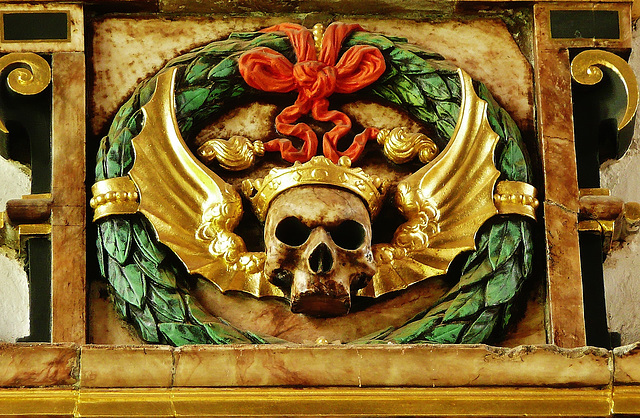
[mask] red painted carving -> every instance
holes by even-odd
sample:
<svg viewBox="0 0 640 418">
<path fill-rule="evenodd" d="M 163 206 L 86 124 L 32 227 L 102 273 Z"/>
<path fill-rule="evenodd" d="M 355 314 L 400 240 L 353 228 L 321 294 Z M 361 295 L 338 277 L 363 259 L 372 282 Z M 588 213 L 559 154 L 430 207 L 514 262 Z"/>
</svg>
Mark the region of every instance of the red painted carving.
<svg viewBox="0 0 640 418">
<path fill-rule="evenodd" d="M 294 136 L 303 140 L 303 148 L 297 149 L 288 138 L 278 138 L 264 144 L 267 151 L 280 151 L 283 158 L 290 162 L 298 161 L 306 162 L 317 153 L 318 138 L 306 123 L 295 123 L 301 116 L 309 114 L 317 121 L 330 121 L 336 125 L 323 136 L 323 154 L 336 163 L 341 156 L 347 156 L 354 162 L 361 154 L 367 141 L 374 138 L 379 130 L 368 128 L 356 135 L 352 144 L 343 153 L 337 150 L 337 142 L 351 130 L 351 122 L 348 116 L 338 110 L 329 110 L 328 97 L 334 93 L 353 93 L 373 83 L 384 73 L 386 66 L 381 52 L 376 47 L 361 45 L 350 47 L 336 63 L 342 42 L 351 32 L 364 30 L 356 24 L 333 23 L 326 30 L 319 55 L 317 57 L 313 37 L 309 29 L 293 24 L 281 24 L 262 30 L 266 32 L 286 32 L 296 53 L 297 62 L 293 64 L 281 54 L 269 48 L 259 47 L 244 53 L 239 60 L 240 73 L 248 85 L 264 91 L 285 93 L 296 90 L 299 94 L 294 104 L 284 109 L 275 119 L 276 127 L 280 134 Z"/>
</svg>

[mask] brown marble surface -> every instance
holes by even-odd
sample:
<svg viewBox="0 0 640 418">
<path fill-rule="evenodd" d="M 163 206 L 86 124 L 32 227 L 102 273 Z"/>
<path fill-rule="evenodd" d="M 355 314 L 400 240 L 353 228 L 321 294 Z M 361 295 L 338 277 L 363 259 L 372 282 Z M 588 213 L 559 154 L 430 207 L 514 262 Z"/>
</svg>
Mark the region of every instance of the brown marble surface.
<svg viewBox="0 0 640 418">
<path fill-rule="evenodd" d="M 547 323 L 549 338 L 548 342 L 564 347 L 578 347 L 586 344 L 586 339 L 577 222 L 579 205 L 571 96 L 571 79 L 569 69 L 569 49 L 552 45 L 549 33 L 549 7 L 537 4 L 534 8 L 534 38 L 536 95 L 538 118 L 538 140 L 542 163 L 544 187 L 544 218 L 547 278 Z"/>
<path fill-rule="evenodd" d="M 297 343 L 313 343 L 320 338 L 330 342 L 337 341 L 348 342 L 390 326 L 398 327 L 415 315 L 433 305 L 449 288 L 439 279 L 433 278 L 417 284 L 407 290 L 393 295 L 367 307 L 358 307 L 356 301 L 349 315 L 331 318 L 316 318 L 292 313 L 288 302 L 268 299 L 259 300 L 242 294 L 223 294 L 209 281 L 200 280 L 197 287 L 191 293 L 213 317 L 221 316 L 236 327 L 273 336 Z"/>
<path fill-rule="evenodd" d="M 300 22 L 291 17 L 253 18 L 235 18 L 224 16 L 212 18 L 153 19 L 109 18 L 92 22 L 93 44 L 93 83 L 90 94 L 91 131 L 95 134 L 104 134 L 116 110 L 131 94 L 138 83 L 158 71 L 166 61 L 197 46 L 226 37 L 232 32 L 256 30 L 284 21 Z M 533 113 L 532 73 L 530 66 L 503 23 L 496 19 L 481 19 L 435 23 L 404 20 L 375 20 L 362 18 L 353 20 L 369 31 L 407 37 L 409 41 L 442 54 L 477 79 L 485 83 L 500 102 L 524 130 L 532 129 Z"/>
<path fill-rule="evenodd" d="M 635 343 L 630 345 L 615 348 L 613 351 L 613 357 L 615 365 L 614 370 L 614 380 L 616 383 L 637 385 L 640 384 L 640 343 Z"/>
<path fill-rule="evenodd" d="M 336 386 L 368 387 L 387 386 L 409 386 L 416 387 L 491 386 L 600 387 L 610 383 L 612 371 L 611 351 L 590 347 L 568 350 L 552 346 L 521 346 L 511 349 L 491 347 L 483 345 L 394 345 L 358 346 L 347 345 L 299 346 L 249 345 L 164 347 L 160 346 L 102 346 L 3 344 L 0 348 L 0 387 L 57 387 L 71 385 L 77 388 L 195 387 Z"/>
<path fill-rule="evenodd" d="M 53 200 L 51 221 L 52 263 L 52 341 L 82 343 L 86 342 L 86 202 L 85 182 L 86 172 L 85 147 L 86 124 L 85 111 L 85 54 L 81 52 L 58 52 L 53 54 L 52 60 L 53 80 L 52 133 L 52 196 Z"/>
<path fill-rule="evenodd" d="M 77 346 L 72 344 L 0 344 L 0 387 L 29 387 L 52 386 L 70 386 L 78 383 L 78 373 L 80 365 L 79 350 Z"/>
<path fill-rule="evenodd" d="M 173 378 L 173 361 L 172 348 L 168 346 L 144 346 L 130 347 L 124 348 L 110 345 L 108 346 L 83 346 L 80 353 L 81 359 L 80 380 L 83 387 L 171 387 Z"/>
</svg>

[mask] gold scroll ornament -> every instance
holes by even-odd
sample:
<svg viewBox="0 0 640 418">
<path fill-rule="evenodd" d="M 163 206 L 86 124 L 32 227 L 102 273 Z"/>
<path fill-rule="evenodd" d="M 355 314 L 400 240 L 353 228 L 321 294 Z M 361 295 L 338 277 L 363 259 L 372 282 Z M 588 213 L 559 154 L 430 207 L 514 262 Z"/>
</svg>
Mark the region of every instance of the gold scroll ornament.
<svg viewBox="0 0 640 418">
<path fill-rule="evenodd" d="M 50 84 L 51 78 L 51 69 L 47 61 L 38 55 L 33 53 L 11 53 L 0 57 L 0 72 L 2 72 L 11 65 L 19 65 L 8 73 L 7 80 L 7 84 L 11 90 L 22 95 L 34 95 L 40 93 Z M 0 120 L 0 132 L 8 133 L 6 126 Z"/>
<path fill-rule="evenodd" d="M 626 105 L 622 114 L 618 121 L 618 131 L 624 129 L 632 120 L 637 110 L 640 100 L 640 95 L 637 81 L 632 69 L 626 61 L 620 57 L 610 52 L 602 50 L 587 50 L 578 54 L 571 62 L 571 76 L 579 83 L 585 85 L 594 85 L 600 82 L 603 78 L 603 73 L 599 66 L 605 67 L 611 70 L 619 77 L 623 84 L 626 92 Z"/>
<path fill-rule="evenodd" d="M 242 203 L 236 191 L 191 154 L 180 134 L 174 110 L 174 89 L 175 69 L 168 69 L 158 75 L 154 95 L 142 109 L 145 119 L 142 131 L 132 140 L 136 157 L 133 168 L 123 182 L 132 181 L 131 185 L 116 184 L 117 179 L 104 180 L 111 185 L 94 197 L 96 204 L 102 195 L 102 204 L 132 205 L 133 185 L 139 196 L 138 211 L 147 217 L 156 230 L 158 239 L 174 251 L 192 274 L 199 274 L 213 282 L 221 291 L 238 290 L 257 296 L 284 296 L 281 290 L 270 283 L 262 273 L 265 253 L 248 253 L 243 240 L 233 232 L 242 214 Z M 535 218 L 535 188 L 519 182 L 496 182 L 500 174 L 493 162 L 498 136 L 489 126 L 486 114 L 487 104 L 476 95 L 470 78 L 464 71 L 458 70 L 463 89 L 460 116 L 452 138 L 443 152 L 425 166 L 399 183 L 395 199 L 397 207 L 407 219 L 397 230 L 391 243 L 373 246 L 378 272 L 368 285 L 358 295 L 374 297 L 405 288 L 427 278 L 446 273 L 452 260 L 461 252 L 475 249 L 475 235 L 484 222 L 498 213 L 516 213 Z M 320 156 L 306 163 L 272 171 L 267 185 L 264 180 L 245 181 L 244 190 L 261 218 L 265 217 L 269 202 L 284 190 L 296 186 L 322 183 L 344 188 L 365 197 L 370 213 L 375 213 L 384 190 L 383 182 L 342 160 L 337 166 Z M 424 137 L 411 138 L 418 148 L 429 144 Z M 407 155 L 417 156 L 420 152 L 412 149 Z M 392 151 L 402 159 L 405 151 Z M 120 199 L 115 198 L 116 189 L 121 190 Z M 99 216 L 109 215 L 105 209 Z M 261 191 L 267 198 L 261 200 Z"/>
</svg>

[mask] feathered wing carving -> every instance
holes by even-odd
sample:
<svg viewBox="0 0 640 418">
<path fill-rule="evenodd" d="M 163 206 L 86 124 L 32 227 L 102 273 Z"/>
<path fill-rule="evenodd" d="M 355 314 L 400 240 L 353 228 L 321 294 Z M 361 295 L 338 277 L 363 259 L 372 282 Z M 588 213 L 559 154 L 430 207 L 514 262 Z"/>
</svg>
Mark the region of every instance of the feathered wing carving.
<svg viewBox="0 0 640 418">
<path fill-rule="evenodd" d="M 158 74 L 154 95 L 143 107 L 144 125 L 139 135 L 132 140 L 136 161 L 128 174 L 139 190 L 140 198 L 139 211 L 147 217 L 155 229 L 158 239 L 170 248 L 185 265 L 190 273 L 200 274 L 215 283 L 222 291 L 239 290 L 258 296 L 284 296 L 278 288 L 261 279 L 263 253 L 247 253 L 243 240 L 232 232 L 242 217 L 242 202 L 236 191 L 192 155 L 181 136 L 175 115 L 174 95 L 175 67 Z"/>
<path fill-rule="evenodd" d="M 142 108 L 145 119 L 141 133 L 133 139 L 135 162 L 129 174 L 140 193 L 139 212 L 143 213 L 153 225 L 160 241 L 172 249 L 192 274 L 199 274 L 210 280 L 223 291 L 236 290 L 259 296 L 284 296 L 281 290 L 262 278 L 264 253 L 248 253 L 241 238 L 232 232 L 242 216 L 242 203 L 239 195 L 233 188 L 194 157 L 182 139 L 175 116 L 173 91 L 176 69 L 168 69 L 157 76 L 156 89 L 151 99 Z M 396 232 L 392 243 L 373 247 L 379 270 L 370 284 L 358 293 L 363 296 L 376 297 L 389 292 L 403 289 L 426 278 L 446 273 L 451 261 L 462 251 L 475 249 L 475 235 L 482 224 L 497 212 L 493 200 L 494 186 L 500 174 L 493 161 L 495 147 L 500 137 L 490 129 L 486 115 L 486 102 L 479 99 L 467 74 L 459 70 L 463 88 L 460 116 L 453 137 L 440 155 L 427 165 L 402 181 L 398 186 L 396 204 L 407 220 Z"/>
<path fill-rule="evenodd" d="M 374 246 L 374 253 L 378 266 L 378 272 L 368 286 L 361 290 L 360 295 L 375 297 L 388 292 L 403 289 L 426 278 L 446 273 L 452 260 L 463 251 L 475 249 L 475 235 L 482 224 L 497 213 L 493 198 L 495 184 L 501 173 L 494 166 L 494 153 L 499 137 L 490 127 L 487 118 L 487 103 L 476 96 L 470 76 L 459 69 L 463 90 L 460 114 L 453 136 L 441 154 L 428 164 L 399 183 L 396 196 L 396 204 L 407 220 L 396 232 L 392 243 Z"/>
</svg>

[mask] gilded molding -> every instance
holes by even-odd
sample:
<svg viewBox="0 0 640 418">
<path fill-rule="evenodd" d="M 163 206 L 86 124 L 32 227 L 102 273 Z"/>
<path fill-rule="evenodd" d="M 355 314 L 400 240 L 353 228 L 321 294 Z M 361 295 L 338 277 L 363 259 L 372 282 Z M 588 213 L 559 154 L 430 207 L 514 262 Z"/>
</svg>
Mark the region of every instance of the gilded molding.
<svg viewBox="0 0 640 418">
<path fill-rule="evenodd" d="M 537 197 L 537 191 L 535 187 L 527 183 L 515 181 L 502 181 L 497 184 L 494 196 L 494 202 L 499 214 L 517 214 L 529 217 L 536 220 L 536 210 L 539 205 Z"/>
<path fill-rule="evenodd" d="M 97 220 L 110 215 L 119 214 L 132 214 L 138 212 L 138 204 L 139 194 L 135 185 L 129 177 L 118 177 L 99 181 L 94 184 L 91 189 L 93 196 L 90 200 L 90 206 L 94 211 L 93 221 Z"/>
<path fill-rule="evenodd" d="M 382 416 L 497 416 L 509 411 L 512 415 L 537 417 L 550 416 L 609 416 L 618 407 L 617 396 L 621 401 L 621 412 L 637 412 L 638 391 L 634 388 L 623 390 L 588 388 L 501 387 L 429 388 L 396 387 L 392 388 L 319 388 L 294 388 L 142 388 L 68 389 L 0 389 L 1 416 L 32 415 L 112 416 L 119 417 L 162 415 L 166 416 L 197 417 L 210 416 L 213 410 L 216 416 L 334 416 L 338 410 L 341 417 Z"/>
<path fill-rule="evenodd" d="M 603 66 L 613 71 L 621 80 L 625 88 L 627 94 L 625 111 L 618 123 L 618 130 L 625 128 L 632 120 L 637 110 L 640 99 L 636 77 L 628 63 L 623 59 L 616 55 L 610 52 L 602 50 L 587 50 L 578 54 L 571 62 L 571 74 L 574 80 L 579 83 L 585 85 L 594 85 L 600 82 L 603 77 L 603 73 L 599 66 Z"/>
</svg>

